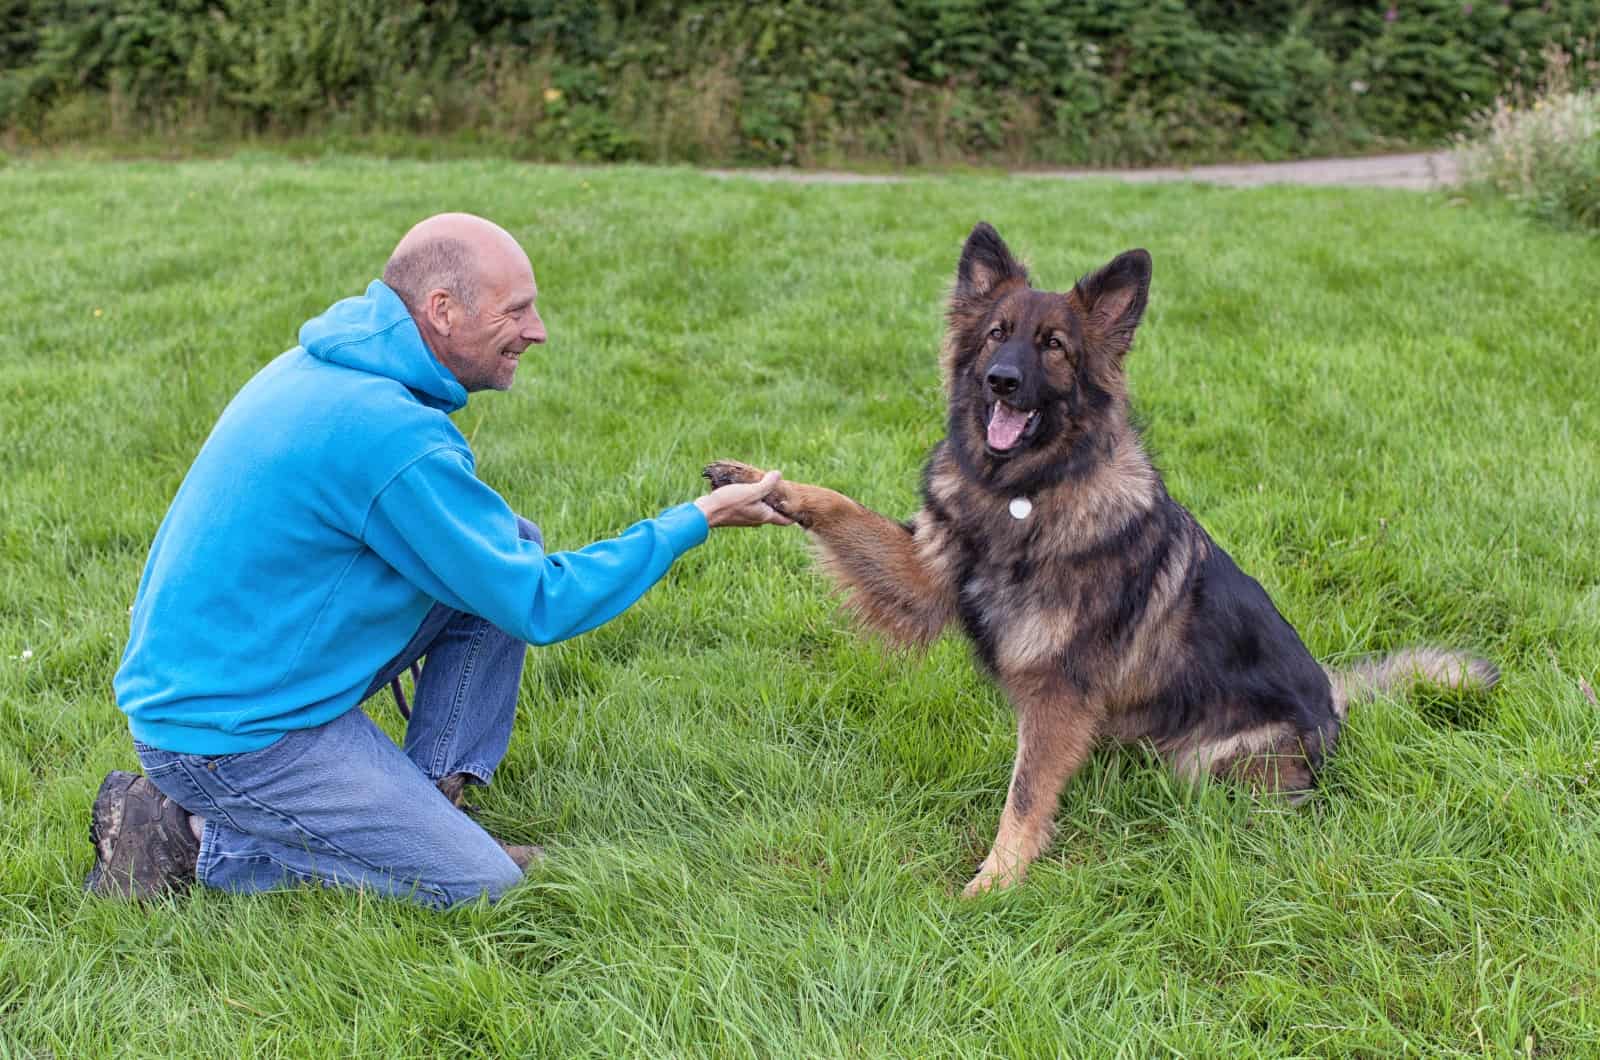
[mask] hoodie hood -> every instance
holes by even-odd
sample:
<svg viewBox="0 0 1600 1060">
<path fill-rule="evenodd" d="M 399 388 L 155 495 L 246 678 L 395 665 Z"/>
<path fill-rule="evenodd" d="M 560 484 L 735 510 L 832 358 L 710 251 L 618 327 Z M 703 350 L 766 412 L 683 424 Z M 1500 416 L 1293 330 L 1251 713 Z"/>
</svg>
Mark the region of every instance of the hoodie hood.
<svg viewBox="0 0 1600 1060">
<path fill-rule="evenodd" d="M 427 347 L 401 298 L 381 280 L 374 280 L 362 296 L 341 300 L 320 315 L 306 322 L 299 331 L 299 343 L 310 355 L 320 360 L 393 379 L 411 389 L 426 405 L 451 413 L 465 406 L 468 393 Z"/>
</svg>

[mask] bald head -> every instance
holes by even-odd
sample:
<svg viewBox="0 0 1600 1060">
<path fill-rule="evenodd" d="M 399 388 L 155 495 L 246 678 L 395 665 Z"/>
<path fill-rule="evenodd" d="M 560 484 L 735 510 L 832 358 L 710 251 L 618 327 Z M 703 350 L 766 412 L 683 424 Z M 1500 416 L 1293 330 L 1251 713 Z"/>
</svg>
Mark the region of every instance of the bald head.
<svg viewBox="0 0 1600 1060">
<path fill-rule="evenodd" d="M 505 267 L 528 266 L 527 257 L 510 234 L 489 220 L 467 213 L 443 213 L 427 218 L 411 228 L 398 243 L 384 268 L 383 279 L 415 315 L 433 290 L 444 290 L 471 311 L 476 311 L 486 274 L 504 271 Z"/>
<path fill-rule="evenodd" d="M 509 232 L 484 218 L 464 213 L 443 213 L 420 221 L 401 238 L 384 268 L 383 279 L 406 306 L 429 347 L 467 389 L 508 389 L 520 354 L 529 344 L 545 342 L 545 329 L 534 307 L 537 291 L 529 258 Z"/>
</svg>

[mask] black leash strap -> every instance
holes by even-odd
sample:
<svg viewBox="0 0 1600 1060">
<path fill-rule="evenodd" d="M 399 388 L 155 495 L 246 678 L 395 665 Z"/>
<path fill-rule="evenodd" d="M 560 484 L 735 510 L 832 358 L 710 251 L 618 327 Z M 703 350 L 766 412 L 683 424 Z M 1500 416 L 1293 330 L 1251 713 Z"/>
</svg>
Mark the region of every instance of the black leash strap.
<svg viewBox="0 0 1600 1060">
<path fill-rule="evenodd" d="M 411 710 L 404 693 L 401 678 L 398 674 L 390 683 L 390 688 L 397 707 L 403 718 L 409 721 L 411 717 Z M 420 663 L 413 662 L 410 667 L 414 687 L 420 681 L 421 673 Z"/>
</svg>

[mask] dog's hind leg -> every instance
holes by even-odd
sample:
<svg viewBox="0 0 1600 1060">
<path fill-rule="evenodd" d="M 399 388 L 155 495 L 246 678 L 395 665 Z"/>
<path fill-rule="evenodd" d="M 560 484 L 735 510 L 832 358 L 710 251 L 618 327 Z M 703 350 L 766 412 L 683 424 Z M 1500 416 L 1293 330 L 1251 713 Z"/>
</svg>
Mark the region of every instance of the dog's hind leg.
<svg viewBox="0 0 1600 1060">
<path fill-rule="evenodd" d="M 1339 725 L 1336 717 L 1330 716 L 1322 728 L 1297 732 L 1288 723 L 1276 722 L 1261 724 L 1226 735 L 1203 736 L 1193 733 L 1160 749 L 1178 777 L 1195 783 L 1210 779 L 1240 784 L 1257 794 L 1282 796 L 1291 804 L 1299 804 L 1314 792 L 1318 771 L 1337 740 Z"/>
<path fill-rule="evenodd" d="M 1045 680 L 1037 694 L 1020 695 L 1007 681 L 1018 715 L 1018 748 L 1009 791 L 993 847 L 962 894 L 967 897 L 1020 883 L 1031 863 L 1043 852 L 1052 837 L 1059 796 L 1065 784 L 1087 759 L 1097 741 L 1103 713 L 1078 697 L 1063 695 L 1057 680 Z"/>
<path fill-rule="evenodd" d="M 952 548 L 945 531 L 922 512 L 906 524 L 898 523 L 833 490 L 813 485 L 782 481 L 766 501 L 809 531 L 822 550 L 822 565 L 843 590 L 850 608 L 866 623 L 903 645 L 931 643 L 956 615 L 956 595 L 950 557 Z M 734 461 L 719 461 L 708 466 L 704 474 L 716 488 L 731 482 L 758 482 L 764 472 Z"/>
</svg>

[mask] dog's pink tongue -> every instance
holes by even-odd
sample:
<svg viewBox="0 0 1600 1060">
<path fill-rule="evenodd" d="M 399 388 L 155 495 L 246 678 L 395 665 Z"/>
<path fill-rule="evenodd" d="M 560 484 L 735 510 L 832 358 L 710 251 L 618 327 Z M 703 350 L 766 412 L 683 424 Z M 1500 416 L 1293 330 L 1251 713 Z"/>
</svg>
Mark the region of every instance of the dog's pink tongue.
<svg viewBox="0 0 1600 1060">
<path fill-rule="evenodd" d="M 987 433 L 988 444 L 996 450 L 1007 450 L 1016 444 L 1028 422 L 1028 413 L 1016 410 L 1002 402 L 997 402 L 988 424 Z"/>
</svg>

